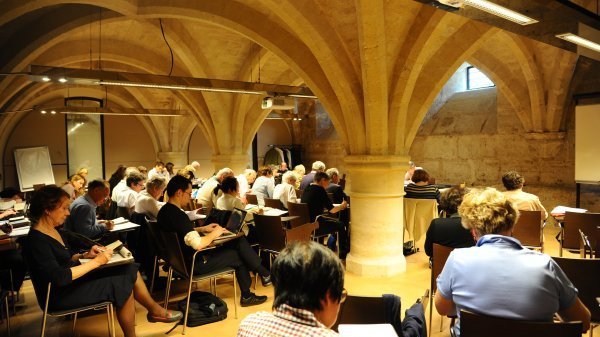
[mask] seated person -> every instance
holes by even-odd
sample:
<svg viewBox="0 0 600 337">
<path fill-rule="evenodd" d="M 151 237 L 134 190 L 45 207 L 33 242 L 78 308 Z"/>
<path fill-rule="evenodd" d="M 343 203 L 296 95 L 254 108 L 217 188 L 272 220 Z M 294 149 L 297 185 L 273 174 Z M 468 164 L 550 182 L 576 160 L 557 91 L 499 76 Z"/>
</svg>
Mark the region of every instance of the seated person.
<svg viewBox="0 0 600 337">
<path fill-rule="evenodd" d="M 148 322 L 177 322 L 184 316 L 178 311 L 167 311 L 152 299 L 138 271 L 138 264 L 133 263 L 96 270 L 111 259 L 114 251 L 98 246 L 93 246 L 90 250 L 83 253 L 72 253 L 61 234 L 56 228 L 60 226 L 69 214 L 69 197 L 66 192 L 54 185 L 49 185 L 36 192 L 32 198 L 29 210 L 29 216 L 32 221 L 32 225 L 24 251 L 24 255 L 30 268 L 36 294 L 39 302 L 44 304 L 48 283 L 52 283 L 49 304 L 51 311 L 86 306 L 109 300 L 116 306 L 117 318 L 125 336 L 135 336 L 135 299 L 148 310 Z M 93 259 L 84 265 L 79 262 L 81 258 Z"/>
<path fill-rule="evenodd" d="M 155 220 L 158 214 L 160 208 L 162 207 L 163 203 L 159 202 L 158 200 L 163 193 L 166 187 L 166 183 L 165 179 L 159 176 L 154 176 L 146 182 L 146 186 L 145 190 L 141 191 L 138 196 L 135 203 L 134 211 L 139 214 L 143 214 L 147 216 L 150 220 Z"/>
<path fill-rule="evenodd" d="M 215 196 L 213 192 L 215 188 L 227 177 L 235 177 L 234 173 L 230 168 L 224 168 L 219 170 L 215 176 L 207 180 L 201 187 L 198 191 L 197 196 L 197 200 L 201 205 L 209 210 L 214 207 L 218 199 L 223 193 L 219 191 Z"/>
<path fill-rule="evenodd" d="M 300 189 L 301 182 L 306 172 L 306 168 L 301 164 L 295 166 L 293 171 L 296 175 L 297 179 L 295 187 L 296 190 Z"/>
<path fill-rule="evenodd" d="M 79 195 L 78 193 L 84 185 L 85 183 L 85 179 L 81 176 L 77 174 L 73 174 L 75 175 L 72 175 L 68 182 L 67 182 L 62 186 L 60 187 L 68 193 L 71 200 L 75 200 Z"/>
<path fill-rule="evenodd" d="M 191 197 L 192 185 L 190 180 L 176 174 L 169 182 L 167 188 L 168 202 L 160 209 L 157 219 L 159 227 L 164 231 L 177 233 L 180 241 L 180 245 L 185 256 L 191 260 L 192 255 L 198 250 L 202 250 L 211 244 L 214 239 L 222 235 L 226 231 L 216 223 L 196 228 L 182 209 L 181 206 L 189 203 Z M 240 301 L 242 307 L 260 304 L 267 300 L 267 296 L 258 296 L 250 291 L 251 281 L 249 271 L 257 272 L 261 277 L 263 287 L 271 284 L 269 271 L 262 266 L 259 258 L 250 246 L 245 237 L 241 237 L 227 242 L 215 249 L 206 250 L 198 254 L 197 259 L 205 263 L 195 263 L 195 273 L 204 273 L 226 267 L 230 267 L 235 269 L 237 281 L 243 294 Z"/>
<path fill-rule="evenodd" d="M 8 187 L 0 192 L 0 200 L 1 202 L 5 202 L 13 200 L 17 203 L 19 203 L 23 201 L 23 197 L 18 189 L 10 187 Z"/>
<path fill-rule="evenodd" d="M 322 215 L 325 210 L 333 214 L 338 212 L 347 208 L 347 202 L 343 201 L 340 205 L 334 207 L 325 190 L 329 183 L 329 176 L 324 172 L 315 172 L 313 183 L 305 188 L 300 201 L 308 205 L 310 220 L 312 222 L 316 221 L 317 216 Z M 316 231 L 317 235 L 334 233 L 338 231 L 340 251 L 340 258 L 344 259 L 349 251 L 348 233 L 344 224 L 335 219 L 324 217 L 319 217 L 319 227 Z"/>
<path fill-rule="evenodd" d="M 77 198 L 69 207 L 70 213 L 65 223 L 65 229 L 85 236 L 92 239 L 96 238 L 114 228 L 114 224 L 110 221 L 106 222 L 96 219 L 96 208 L 108 200 L 109 188 L 108 183 L 102 180 L 94 180 L 88 184 L 88 190 L 86 194 Z"/>
<path fill-rule="evenodd" d="M 144 166 L 137 166 L 138 170 L 144 177 L 146 180 L 148 173 L 148 169 Z"/>
<path fill-rule="evenodd" d="M 548 213 L 540 201 L 538 197 L 532 194 L 522 191 L 525 181 L 523 177 L 517 171 L 509 171 L 502 176 L 502 182 L 507 191 L 503 192 L 506 197 L 512 202 L 515 203 L 518 210 L 535 211 L 542 211 L 542 219 L 546 219 L 548 217 Z"/>
<path fill-rule="evenodd" d="M 164 163 L 161 161 L 157 161 L 154 168 L 151 169 L 148 173 L 148 179 L 150 179 L 156 176 L 160 177 L 167 181 L 170 179 L 170 175 L 166 168 Z"/>
<path fill-rule="evenodd" d="M 275 186 L 273 194 L 273 199 L 279 199 L 285 208 L 287 209 L 287 205 L 288 201 L 293 202 L 297 202 L 297 200 L 295 188 L 297 177 L 295 173 L 291 171 L 286 171 L 283 175 L 281 184 Z"/>
<path fill-rule="evenodd" d="M 464 187 L 455 186 L 447 190 L 441 194 L 440 208 L 446 212 L 447 218 L 439 218 L 433 219 L 427 231 L 424 247 L 426 254 L 431 258 L 433 254 L 433 245 L 434 243 L 453 248 L 462 248 L 474 246 L 475 242 L 471 232 L 462 226 L 461 219 L 458 213 L 458 208 L 462 202 L 462 200 L 467 191 Z"/>
<path fill-rule="evenodd" d="M 519 241 L 510 236 L 519 215 L 513 204 L 503 194 L 490 187 L 484 190 L 473 190 L 465 196 L 459 210 L 463 225 L 470 230 L 478 241 L 475 247 L 456 249 L 451 253 L 437 281 L 437 291 L 435 295 L 435 305 L 440 315 L 451 315 L 463 309 L 479 314 L 509 319 L 551 322 L 556 312 L 565 321 L 582 321 L 584 332 L 588 330 L 590 325 L 590 313 L 577 296 L 577 290 L 559 267 L 550 256 L 522 247 Z M 459 323 L 454 330 L 459 333 Z"/>
<path fill-rule="evenodd" d="M 121 180 L 125 179 L 125 175 L 126 167 L 122 165 L 119 165 L 118 167 L 108 180 L 110 188 L 110 190 L 111 196 L 113 191 L 116 186 Z"/>
<path fill-rule="evenodd" d="M 426 171 L 422 169 L 416 169 L 412 177 L 412 182 L 405 186 L 405 198 L 420 199 L 435 199 L 439 202 L 440 197 L 440 193 L 437 187 L 433 185 L 429 185 L 430 177 Z"/>
<path fill-rule="evenodd" d="M 257 173 L 259 176 L 255 181 L 252 187 L 252 193 L 256 195 L 260 206 L 264 206 L 264 198 L 273 198 L 274 187 L 275 187 L 273 175 L 273 170 L 268 166 L 264 166 L 259 169 Z"/>
<path fill-rule="evenodd" d="M 318 172 L 325 172 L 326 168 L 326 166 L 323 162 L 319 161 L 316 161 L 312 163 L 312 168 L 311 172 L 303 176 L 301 180 L 299 189 L 303 190 L 311 184 L 313 183 L 314 179 L 314 175 Z"/>
<path fill-rule="evenodd" d="M 239 195 L 242 200 L 245 201 L 245 197 L 246 193 L 250 193 L 250 185 L 252 185 L 256 179 L 257 175 L 256 171 L 252 169 L 246 169 L 243 174 L 238 175 L 236 178 L 238 180 L 239 186 Z"/>
<path fill-rule="evenodd" d="M 121 192 L 122 193 L 127 189 L 127 185 L 126 180 L 128 176 L 134 172 L 139 173 L 140 173 L 137 167 L 127 167 L 125 171 L 125 174 L 122 180 L 115 185 L 116 186 L 112 189 L 111 196 L 111 200 L 115 202 L 116 204 L 119 200 Z"/>
<path fill-rule="evenodd" d="M 341 305 L 346 299 L 347 293 L 344 287 L 344 269 L 339 259 L 329 250 L 314 242 L 294 242 L 282 250 L 273 264 L 272 273 L 275 295 L 272 312 L 262 311 L 248 315 L 240 324 L 237 337 L 258 337 L 262 336 L 279 337 L 340 336 L 330 328 L 335 324 Z M 397 314 L 398 320 L 393 322 L 396 330 L 401 337 L 425 337 L 426 333 L 423 303 L 418 302 L 408 309 L 403 321 L 399 322 L 399 311 Z"/>
<path fill-rule="evenodd" d="M 333 203 L 341 203 L 348 198 L 347 197 L 343 189 L 339 184 L 340 180 L 339 171 L 335 168 L 330 168 L 325 172 L 330 176 L 331 180 L 327 188 L 326 189 L 327 193 L 331 193 L 333 196 Z"/>
<path fill-rule="evenodd" d="M 130 216 L 133 213 L 136 201 L 139 194 L 144 188 L 146 178 L 142 173 L 136 172 L 132 172 L 126 179 L 126 183 L 127 187 L 118 195 L 117 206 L 120 207 L 126 208 Z"/>
</svg>

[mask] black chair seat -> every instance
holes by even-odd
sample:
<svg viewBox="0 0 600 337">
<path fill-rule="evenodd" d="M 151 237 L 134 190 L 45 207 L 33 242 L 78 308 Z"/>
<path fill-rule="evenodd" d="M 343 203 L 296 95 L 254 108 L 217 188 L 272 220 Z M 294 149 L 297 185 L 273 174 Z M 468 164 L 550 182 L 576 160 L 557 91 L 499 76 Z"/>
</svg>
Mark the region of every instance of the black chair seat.
<svg viewBox="0 0 600 337">
<path fill-rule="evenodd" d="M 53 310 L 49 309 L 48 314 L 52 316 L 61 316 L 73 314 L 73 313 L 78 312 L 92 310 L 104 310 L 108 305 L 112 304 L 112 303 L 108 301 L 103 301 L 105 302 L 101 302 L 87 306 L 84 306 L 75 308 L 59 310 Z"/>
</svg>

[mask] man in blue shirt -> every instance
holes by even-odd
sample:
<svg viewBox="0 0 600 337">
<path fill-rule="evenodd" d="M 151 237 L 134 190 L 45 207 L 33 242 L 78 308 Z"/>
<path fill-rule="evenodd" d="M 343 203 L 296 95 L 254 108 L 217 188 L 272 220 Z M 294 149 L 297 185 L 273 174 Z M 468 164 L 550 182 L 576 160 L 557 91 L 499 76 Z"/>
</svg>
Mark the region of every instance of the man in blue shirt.
<svg viewBox="0 0 600 337">
<path fill-rule="evenodd" d="M 551 321 L 556 312 L 565 321 L 582 321 L 584 332 L 588 330 L 590 325 L 590 313 L 577 296 L 577 290 L 557 264 L 548 255 L 523 248 L 518 240 L 511 237 L 513 227 L 519 217 L 516 208 L 503 194 L 492 188 L 481 190 L 474 190 L 466 195 L 459 209 L 463 225 L 470 230 L 477 242 L 475 247 L 456 249 L 451 253 L 437 281 L 438 290 L 435 295 L 435 306 L 440 315 L 449 315 L 465 310 L 484 315 L 518 320 Z M 456 333 L 460 332 L 457 324 Z"/>
<path fill-rule="evenodd" d="M 102 180 L 94 180 L 88 184 L 88 192 L 84 195 L 77 198 L 69 207 L 70 214 L 65 222 L 64 226 L 67 230 L 81 234 L 89 238 L 96 238 L 102 234 L 107 232 L 113 229 L 114 225 L 111 221 L 99 221 L 96 217 L 96 208 L 108 200 L 109 196 L 109 187 L 108 183 Z"/>
</svg>

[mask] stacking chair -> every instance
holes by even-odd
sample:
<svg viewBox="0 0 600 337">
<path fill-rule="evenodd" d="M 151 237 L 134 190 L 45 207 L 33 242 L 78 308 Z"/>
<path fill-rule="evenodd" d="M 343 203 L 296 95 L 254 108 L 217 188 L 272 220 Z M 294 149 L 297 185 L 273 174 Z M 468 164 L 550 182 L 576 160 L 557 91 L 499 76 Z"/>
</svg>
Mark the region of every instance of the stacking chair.
<svg viewBox="0 0 600 337">
<path fill-rule="evenodd" d="M 235 269 L 228 267 L 206 273 L 198 274 L 193 273 L 195 267 L 197 255 L 200 251 L 195 252 L 190 263 L 187 262 L 181 249 L 177 233 L 161 231 L 160 233 L 162 237 L 167 256 L 167 261 L 170 266 L 167 281 L 167 287 L 164 307 L 167 308 L 169 303 L 169 296 L 173 272 L 175 272 L 183 278 L 189 280 L 188 285 L 185 311 L 182 334 L 185 334 L 189 310 L 189 306 L 192 283 L 209 279 L 214 284 L 214 291 L 216 296 L 216 278 L 222 276 L 229 275 L 233 276 L 235 318 L 237 319 L 237 291 Z"/>
<path fill-rule="evenodd" d="M 4 290 L 0 290 L 0 301 L 2 301 L 4 305 L 4 313 L 6 316 L 6 326 L 7 336 L 9 337 L 11 336 L 10 321 L 10 315 L 8 299 L 8 291 Z"/>
<path fill-rule="evenodd" d="M 583 231 L 579 230 L 580 238 L 580 257 L 585 259 L 586 257 L 587 259 L 588 253 L 590 259 L 594 258 L 594 252 L 592 246 L 588 237 Z M 596 254 L 598 254 L 597 252 L 596 250 Z"/>
<path fill-rule="evenodd" d="M 563 236 L 563 240 L 561 244 L 561 253 L 562 249 L 579 250 L 579 244 L 580 236 L 578 230 L 580 229 L 585 233 L 593 233 L 600 224 L 600 213 L 582 213 L 566 212 L 564 220 Z"/>
<path fill-rule="evenodd" d="M 429 317 L 430 327 L 429 333 L 430 337 L 433 326 L 432 321 L 433 301 L 437 287 L 437 278 L 442 271 L 447 260 L 450 254 L 454 249 L 450 247 L 445 246 L 434 243 L 433 246 L 433 251 L 431 272 L 430 285 L 431 294 L 430 299 Z M 443 325 L 443 315 L 440 319 L 440 332 L 442 331 Z"/>
<path fill-rule="evenodd" d="M 386 317 L 386 312 L 382 296 L 374 297 L 352 296 L 348 295 L 345 302 L 340 307 L 338 318 L 336 322 L 332 327 L 333 330 L 337 331 L 340 324 L 383 324 L 390 323 Z"/>
<path fill-rule="evenodd" d="M 257 205 L 259 204 L 258 201 L 257 195 L 248 193 L 246 195 L 246 199 L 249 205 L 250 204 Z"/>
<path fill-rule="evenodd" d="M 153 247 L 154 254 L 152 274 L 151 283 L 149 290 L 152 294 L 155 283 L 155 279 L 159 272 L 160 261 L 166 261 L 166 250 L 164 246 L 163 238 L 160 234 L 160 228 L 159 228 L 156 220 L 146 219 L 148 225 L 147 230 L 149 242 Z"/>
<path fill-rule="evenodd" d="M 490 337 L 504 337 L 508 336 L 513 337 L 550 336 L 571 337 L 580 337 L 582 333 L 582 322 L 562 322 L 558 323 L 550 322 L 528 321 L 499 318 L 481 315 L 462 310 L 460 311 L 460 337 L 479 337 L 483 336 Z"/>
<path fill-rule="evenodd" d="M 591 316 L 591 320 L 590 337 L 593 337 L 593 328 L 600 325 L 600 307 L 596 299 L 600 293 L 600 259 L 577 259 L 557 257 L 552 257 L 557 263 L 569 279 L 578 290 L 579 297 L 585 306 L 590 310 Z"/>
<path fill-rule="evenodd" d="M 51 291 L 51 284 L 49 282 L 45 298 L 36 291 L 36 296 L 43 313 L 41 336 L 44 337 L 47 319 L 48 316 L 52 316 L 57 317 L 62 316 L 73 315 L 73 323 L 72 332 L 74 336 L 77 319 L 77 314 L 80 312 L 92 310 L 106 310 L 109 332 L 109 336 L 115 337 L 114 314 L 114 310 L 112 302 L 106 301 L 91 305 L 82 307 L 63 310 L 49 310 L 49 302 Z M 39 288 L 35 286 L 36 281 L 32 279 L 34 286 L 34 291 Z"/>
<path fill-rule="evenodd" d="M 116 212 L 116 216 L 118 217 L 122 217 L 128 220 L 130 219 L 130 216 L 129 211 L 126 207 L 122 207 L 118 206 Z"/>
<path fill-rule="evenodd" d="M 309 212 L 308 205 L 304 203 L 300 203 L 288 202 L 288 212 L 290 216 L 297 216 L 299 217 L 290 221 L 291 227 L 292 228 L 303 225 L 303 224 L 310 223 L 310 217 Z M 317 216 L 315 223 L 317 224 L 317 228 L 316 228 L 312 235 L 312 240 L 319 241 L 331 235 L 335 235 L 337 244 L 339 244 L 339 233 L 337 232 L 330 234 L 316 234 L 316 230 L 318 229 L 318 220 L 320 216 Z"/>
<path fill-rule="evenodd" d="M 520 215 L 518 220 L 513 229 L 513 237 L 520 241 L 523 246 L 530 248 L 539 248 L 542 252 L 544 251 L 543 240 L 543 234 L 542 215 L 541 211 L 519 211 Z"/>
<path fill-rule="evenodd" d="M 269 207 L 277 209 L 284 210 L 284 208 L 282 202 L 278 199 L 264 198 L 264 203 L 265 207 Z"/>
<path fill-rule="evenodd" d="M 409 236 L 409 240 L 404 239 L 404 242 L 412 240 L 416 243 L 427 230 L 432 220 L 438 217 L 437 200 L 433 199 L 418 199 L 404 198 L 404 223 Z"/>
<path fill-rule="evenodd" d="M 288 244 L 295 241 L 310 241 L 312 232 L 318 227 L 318 223 L 308 223 L 291 229 L 287 229 L 282 226 L 281 217 L 277 216 L 268 216 L 256 214 L 254 216 L 256 235 L 260 249 L 260 252 L 265 252 L 269 253 L 270 260 L 271 264 L 273 255 L 276 255 Z"/>
</svg>

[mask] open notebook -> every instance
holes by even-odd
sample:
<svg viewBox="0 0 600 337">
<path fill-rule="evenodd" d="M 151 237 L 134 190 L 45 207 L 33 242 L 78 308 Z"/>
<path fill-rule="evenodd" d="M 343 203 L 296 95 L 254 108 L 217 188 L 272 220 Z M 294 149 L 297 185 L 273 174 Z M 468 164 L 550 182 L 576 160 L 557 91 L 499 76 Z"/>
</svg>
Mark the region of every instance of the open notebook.
<svg viewBox="0 0 600 337">
<path fill-rule="evenodd" d="M 107 264 L 99 267 L 101 268 L 125 264 L 132 263 L 134 262 L 134 258 L 130 251 L 126 248 L 125 248 L 120 240 L 118 240 L 106 246 L 107 249 L 111 249 L 115 252 L 112 257 Z M 83 259 L 83 258 L 79 260 L 81 264 L 85 264 L 93 259 Z"/>
</svg>

